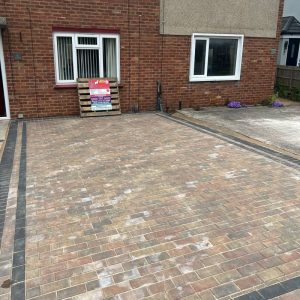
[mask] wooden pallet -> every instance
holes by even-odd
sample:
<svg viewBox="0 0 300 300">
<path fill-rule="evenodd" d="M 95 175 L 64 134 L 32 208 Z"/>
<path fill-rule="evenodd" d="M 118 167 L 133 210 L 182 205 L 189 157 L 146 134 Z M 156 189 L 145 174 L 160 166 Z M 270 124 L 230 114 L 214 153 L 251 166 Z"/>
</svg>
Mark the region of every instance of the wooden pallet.
<svg viewBox="0 0 300 300">
<path fill-rule="evenodd" d="M 108 116 L 116 115 L 120 115 L 121 111 L 119 93 L 118 82 L 116 78 L 100 78 L 109 80 L 110 84 L 111 95 L 112 101 L 112 110 L 102 111 L 93 111 L 91 108 L 91 104 L 89 87 L 88 83 L 90 79 L 101 79 L 99 78 L 78 78 L 77 82 L 79 83 L 77 85 L 79 98 L 80 116 L 83 117 Z"/>
</svg>

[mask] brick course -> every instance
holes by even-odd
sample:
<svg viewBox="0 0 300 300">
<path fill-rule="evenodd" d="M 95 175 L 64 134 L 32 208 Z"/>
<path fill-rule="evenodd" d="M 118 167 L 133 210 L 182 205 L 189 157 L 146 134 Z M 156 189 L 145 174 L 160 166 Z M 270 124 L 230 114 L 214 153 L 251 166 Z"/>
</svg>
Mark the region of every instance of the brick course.
<svg viewBox="0 0 300 300">
<path fill-rule="evenodd" d="M 279 33 L 280 24 L 278 24 L 278 33 L 276 39 L 259 38 L 245 38 L 241 81 L 227 82 L 211 82 L 189 83 L 188 78 L 190 59 L 191 36 L 176 36 L 160 35 L 159 31 L 160 23 L 160 0 L 109 0 L 101 1 L 91 0 L 87 2 L 76 0 L 70 1 L 14 0 L 0 3 L 0 10 L 8 19 L 8 28 L 3 33 L 3 38 L 11 112 L 14 119 L 18 113 L 23 113 L 25 117 L 38 117 L 62 115 L 79 115 L 78 100 L 76 88 L 55 88 L 55 81 L 52 30 L 55 26 L 64 27 L 79 28 L 117 29 L 120 33 L 121 47 L 121 105 L 124 112 L 130 111 L 136 106 L 142 111 L 154 110 L 156 103 L 156 80 L 162 81 L 164 109 L 175 110 L 178 106 L 178 102 L 182 101 L 184 107 L 196 107 L 210 105 L 221 105 L 230 100 L 239 100 L 245 103 L 256 103 L 271 95 L 275 79 L 276 55 L 270 50 L 278 48 Z M 23 60 L 17 61 L 11 59 L 12 54 L 20 51 Z M 283 1 L 281 1 L 279 14 L 281 18 L 283 7 Z"/>
</svg>

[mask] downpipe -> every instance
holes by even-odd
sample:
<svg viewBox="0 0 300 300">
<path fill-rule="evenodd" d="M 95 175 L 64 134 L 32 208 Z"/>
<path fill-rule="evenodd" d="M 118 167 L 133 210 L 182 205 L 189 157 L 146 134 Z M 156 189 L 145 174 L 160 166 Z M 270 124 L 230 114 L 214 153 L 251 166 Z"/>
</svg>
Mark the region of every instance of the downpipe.
<svg viewBox="0 0 300 300">
<path fill-rule="evenodd" d="M 156 111 L 158 111 L 163 112 L 162 99 L 162 89 L 161 82 L 159 81 L 157 81 L 157 96 L 156 107 Z"/>
</svg>

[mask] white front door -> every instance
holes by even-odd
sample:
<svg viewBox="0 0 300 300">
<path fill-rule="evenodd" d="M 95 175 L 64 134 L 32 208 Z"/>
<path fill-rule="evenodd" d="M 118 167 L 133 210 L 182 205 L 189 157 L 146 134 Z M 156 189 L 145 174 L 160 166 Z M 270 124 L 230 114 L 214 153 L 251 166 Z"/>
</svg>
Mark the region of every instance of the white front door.
<svg viewBox="0 0 300 300">
<path fill-rule="evenodd" d="M 2 33 L 0 28 L 0 119 L 8 119 L 10 118 L 9 101 L 7 85 L 6 73 L 4 55 L 2 39 Z"/>
</svg>

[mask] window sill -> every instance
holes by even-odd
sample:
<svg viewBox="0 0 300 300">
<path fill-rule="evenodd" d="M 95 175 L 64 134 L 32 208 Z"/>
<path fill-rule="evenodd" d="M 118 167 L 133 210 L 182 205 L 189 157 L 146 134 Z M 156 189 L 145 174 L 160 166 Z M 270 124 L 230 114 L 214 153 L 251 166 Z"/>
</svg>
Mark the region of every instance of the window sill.
<svg viewBox="0 0 300 300">
<path fill-rule="evenodd" d="M 54 89 L 77 89 L 77 84 L 56 84 L 54 87 Z"/>
<path fill-rule="evenodd" d="M 203 82 L 215 82 L 232 81 L 240 81 L 240 77 L 224 77 L 218 78 L 212 77 L 214 78 L 191 78 L 188 80 L 192 83 Z"/>
<path fill-rule="evenodd" d="M 54 87 L 54 89 L 77 89 L 77 84 L 75 83 L 76 84 L 71 83 L 73 84 L 56 84 Z M 118 86 L 119 88 L 123 88 L 124 86 L 121 82 Z"/>
</svg>

